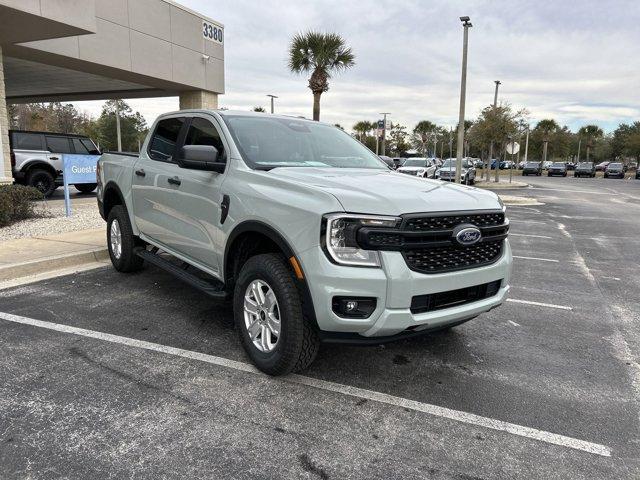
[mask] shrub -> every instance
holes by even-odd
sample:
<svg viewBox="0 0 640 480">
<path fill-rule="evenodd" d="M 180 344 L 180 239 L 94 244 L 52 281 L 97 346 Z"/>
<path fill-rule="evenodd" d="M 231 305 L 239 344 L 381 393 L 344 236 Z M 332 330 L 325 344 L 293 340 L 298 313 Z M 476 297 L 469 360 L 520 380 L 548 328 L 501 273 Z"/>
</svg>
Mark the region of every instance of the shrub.
<svg viewBox="0 0 640 480">
<path fill-rule="evenodd" d="M 35 188 L 21 185 L 0 185 L 0 227 L 6 226 L 16 221 L 34 217 L 35 213 L 33 201 L 43 199 L 42 193 Z"/>
</svg>

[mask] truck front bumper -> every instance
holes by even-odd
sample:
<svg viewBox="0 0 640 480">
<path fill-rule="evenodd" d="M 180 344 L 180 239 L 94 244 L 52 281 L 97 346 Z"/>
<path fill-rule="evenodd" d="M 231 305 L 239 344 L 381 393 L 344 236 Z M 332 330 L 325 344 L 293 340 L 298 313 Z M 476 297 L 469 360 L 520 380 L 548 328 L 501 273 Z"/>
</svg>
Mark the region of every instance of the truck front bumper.
<svg viewBox="0 0 640 480">
<path fill-rule="evenodd" d="M 422 274 L 409 269 L 400 252 L 380 252 L 383 268 L 365 268 L 342 266 L 331 263 L 319 246 L 312 248 L 299 255 L 314 306 L 317 322 L 322 334 L 329 340 L 352 337 L 354 341 L 369 339 L 371 344 L 377 339 L 382 341 L 446 327 L 465 321 L 498 306 L 504 302 L 508 294 L 512 260 L 509 242 L 505 240 L 502 257 L 493 264 L 482 267 L 438 274 Z M 446 292 L 477 286 L 499 281 L 499 287 L 496 293 L 489 297 L 454 306 L 421 313 L 412 313 L 411 308 L 413 297 Z M 332 301 L 335 296 L 346 297 L 376 297 L 376 308 L 368 318 L 342 318 L 332 310 Z"/>
</svg>

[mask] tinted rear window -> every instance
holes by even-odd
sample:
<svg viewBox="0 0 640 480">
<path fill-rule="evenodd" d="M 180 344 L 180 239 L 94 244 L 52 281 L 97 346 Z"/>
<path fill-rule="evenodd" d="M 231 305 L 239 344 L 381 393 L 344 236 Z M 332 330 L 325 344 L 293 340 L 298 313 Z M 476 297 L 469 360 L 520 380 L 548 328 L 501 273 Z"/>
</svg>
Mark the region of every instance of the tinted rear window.
<svg viewBox="0 0 640 480">
<path fill-rule="evenodd" d="M 53 153 L 73 153 L 71 149 L 70 140 L 68 137 L 50 136 L 46 136 L 47 149 Z"/>
<path fill-rule="evenodd" d="M 169 160 L 174 154 L 180 131 L 184 122 L 184 118 L 170 118 L 159 121 L 157 125 L 150 143 L 148 155 L 155 160 Z"/>
<path fill-rule="evenodd" d="M 622 164 L 620 163 L 611 163 L 610 165 L 609 163 L 609 168 L 618 169 L 622 168 Z"/>
<path fill-rule="evenodd" d="M 43 135 L 35 133 L 12 132 L 11 137 L 11 145 L 13 149 L 24 150 L 44 150 L 43 141 Z"/>
</svg>

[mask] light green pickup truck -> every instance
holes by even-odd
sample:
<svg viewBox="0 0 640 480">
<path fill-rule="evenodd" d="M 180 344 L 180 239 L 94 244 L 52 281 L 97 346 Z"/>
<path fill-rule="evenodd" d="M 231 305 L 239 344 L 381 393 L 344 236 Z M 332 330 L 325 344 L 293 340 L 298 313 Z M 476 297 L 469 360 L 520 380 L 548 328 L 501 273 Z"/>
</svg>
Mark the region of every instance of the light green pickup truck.
<svg viewBox="0 0 640 480">
<path fill-rule="evenodd" d="M 502 304 L 508 292 L 512 258 L 507 236 L 509 225 L 501 200 L 490 191 L 395 173 L 363 145 L 336 127 L 299 118 L 246 112 L 191 110 L 162 115 L 154 124 L 139 155 L 105 153 L 98 162 L 98 205 L 107 225 L 107 241 L 113 266 L 122 273 L 136 271 L 147 261 L 166 270 L 215 299 L 232 299 L 236 326 L 246 352 L 258 368 L 272 376 L 303 369 L 313 361 L 322 342 L 374 344 L 456 326 Z"/>
</svg>

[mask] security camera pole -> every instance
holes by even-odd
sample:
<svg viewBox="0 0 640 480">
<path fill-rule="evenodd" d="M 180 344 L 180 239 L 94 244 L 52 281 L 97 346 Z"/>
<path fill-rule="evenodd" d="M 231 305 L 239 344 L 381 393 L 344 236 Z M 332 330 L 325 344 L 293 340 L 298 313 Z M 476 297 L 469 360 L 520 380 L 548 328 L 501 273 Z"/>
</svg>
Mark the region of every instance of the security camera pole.
<svg viewBox="0 0 640 480">
<path fill-rule="evenodd" d="M 499 87 L 502 83 L 498 80 L 494 81 L 495 85 L 494 101 L 493 106 L 494 110 L 495 110 L 497 106 L 498 92 Z M 498 153 L 498 158 L 496 162 L 495 178 L 495 182 L 499 182 L 499 159 L 500 155 Z M 493 140 L 490 145 L 490 152 L 492 155 L 493 147 Z M 488 177 L 487 175 L 487 179 L 488 181 Z"/>
<path fill-rule="evenodd" d="M 456 167 L 455 180 L 456 184 L 460 183 L 462 164 L 462 158 L 464 146 L 464 122 L 465 110 L 466 88 L 467 61 L 468 39 L 468 29 L 473 26 L 468 16 L 464 16 L 459 18 L 463 23 L 464 30 L 463 47 L 462 69 L 460 103 L 458 130 L 457 148 Z"/>
<path fill-rule="evenodd" d="M 270 109 L 270 113 L 273 114 L 274 114 L 274 99 L 279 97 L 271 94 L 266 95 L 269 97 L 270 97 L 270 103 L 271 101 Z"/>
</svg>

